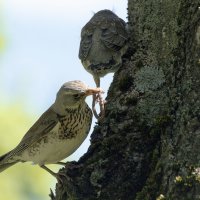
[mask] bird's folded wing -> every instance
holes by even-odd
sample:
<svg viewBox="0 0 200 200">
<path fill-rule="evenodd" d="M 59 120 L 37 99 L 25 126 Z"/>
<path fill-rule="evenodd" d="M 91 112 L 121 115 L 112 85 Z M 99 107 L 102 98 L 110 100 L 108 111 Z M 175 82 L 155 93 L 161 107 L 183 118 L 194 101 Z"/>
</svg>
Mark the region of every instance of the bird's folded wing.
<svg viewBox="0 0 200 200">
<path fill-rule="evenodd" d="M 118 51 L 124 46 L 128 39 L 128 34 L 125 28 L 125 23 L 120 19 L 116 19 L 111 23 L 112 22 L 102 24 L 101 27 L 102 30 L 101 39 L 105 46 L 110 49 L 114 51 Z"/>
<path fill-rule="evenodd" d="M 81 35 L 81 40 L 79 50 L 79 59 L 84 60 L 85 60 L 88 55 L 92 45 L 92 38 L 93 30 L 89 28 L 88 29 L 86 25 L 82 30 Z"/>
<path fill-rule="evenodd" d="M 12 156 L 17 154 L 21 152 L 27 148 L 32 145 L 36 142 L 40 140 L 44 137 L 55 127 L 57 123 L 59 123 L 57 116 L 57 115 L 50 107 L 46 112 L 41 115 L 41 116 L 35 123 L 28 131 L 22 139 L 21 141 L 16 148 L 11 151 L 9 156 Z"/>
</svg>

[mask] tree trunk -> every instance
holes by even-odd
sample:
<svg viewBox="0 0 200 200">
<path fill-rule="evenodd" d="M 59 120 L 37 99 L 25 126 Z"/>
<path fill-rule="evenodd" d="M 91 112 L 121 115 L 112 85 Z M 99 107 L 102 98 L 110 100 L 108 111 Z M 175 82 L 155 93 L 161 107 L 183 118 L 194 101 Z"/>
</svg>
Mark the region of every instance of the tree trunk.
<svg viewBox="0 0 200 200">
<path fill-rule="evenodd" d="M 91 200 L 95 199 L 106 200 L 195 200 L 200 199 L 200 7 L 200 0 L 129 0 L 128 7 L 129 30 L 131 40 L 130 44 L 132 50 L 129 54 L 120 70 L 115 73 L 114 80 L 110 87 L 107 98 L 105 119 L 95 127 L 91 137 L 91 145 L 87 153 L 77 162 L 72 163 L 67 169 L 63 169 L 59 172 L 67 174 L 68 178 L 63 176 L 63 183 L 58 183 L 56 187 L 56 196 L 51 198 L 58 200 Z"/>
</svg>

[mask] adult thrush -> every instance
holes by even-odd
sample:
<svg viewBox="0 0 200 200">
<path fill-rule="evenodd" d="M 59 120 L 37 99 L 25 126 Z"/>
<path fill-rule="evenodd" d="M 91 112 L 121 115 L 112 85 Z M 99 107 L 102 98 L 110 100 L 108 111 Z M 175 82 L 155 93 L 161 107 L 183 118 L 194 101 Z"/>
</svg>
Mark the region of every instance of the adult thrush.
<svg viewBox="0 0 200 200">
<path fill-rule="evenodd" d="M 0 172 L 17 163 L 18 162 L 23 162 L 30 161 L 40 166 L 49 172 L 53 175 L 57 177 L 57 174 L 53 172 L 44 165 L 49 164 L 55 164 L 67 157 L 71 154 L 80 146 L 87 136 L 90 129 L 92 118 L 92 114 L 91 110 L 87 104 L 86 105 L 85 99 L 87 96 L 95 94 L 101 92 L 101 88 L 90 88 L 86 86 L 83 82 L 79 81 L 71 81 L 65 83 L 60 89 L 57 94 L 56 100 L 50 107 L 36 122 L 28 131 L 22 139 L 20 143 L 12 150 L 4 155 L 0 157 Z"/>
<path fill-rule="evenodd" d="M 127 49 L 128 33 L 126 29 L 126 23 L 120 18 L 110 10 L 101 10 L 94 15 L 86 25 L 82 28 L 81 33 L 81 38 L 79 52 L 79 57 L 84 67 L 88 72 L 92 74 L 97 87 L 100 87 L 100 78 L 111 72 L 116 72 L 122 64 L 122 57 L 125 53 Z M 100 102 L 100 106 L 102 113 L 104 109 L 101 95 L 96 95 L 98 96 L 93 98 L 93 111 L 96 117 L 96 111 L 94 105 L 97 98 Z"/>
</svg>

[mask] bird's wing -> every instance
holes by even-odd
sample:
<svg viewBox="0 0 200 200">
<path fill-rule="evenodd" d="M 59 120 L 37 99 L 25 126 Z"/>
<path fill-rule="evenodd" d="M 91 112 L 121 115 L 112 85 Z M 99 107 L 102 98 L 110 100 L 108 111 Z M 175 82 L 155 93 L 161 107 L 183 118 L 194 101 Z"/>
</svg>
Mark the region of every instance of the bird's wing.
<svg viewBox="0 0 200 200">
<path fill-rule="evenodd" d="M 89 23 L 85 25 L 82 29 L 81 34 L 81 38 L 79 50 L 79 59 L 84 60 L 85 60 L 88 55 L 92 45 L 92 40 L 93 30 L 92 25 L 91 27 Z"/>
<path fill-rule="evenodd" d="M 9 153 L 9 157 L 15 155 L 19 153 L 44 137 L 54 128 L 59 121 L 58 122 L 57 114 L 53 111 L 51 107 L 45 112 L 41 116 L 35 123 L 28 131 L 22 139 L 18 146 Z"/>
<path fill-rule="evenodd" d="M 128 34 L 125 27 L 126 25 L 124 21 L 122 19 L 118 18 L 114 18 L 106 22 L 102 23 L 101 23 L 100 27 L 102 31 L 101 37 L 101 41 L 103 42 L 106 47 L 114 51 L 118 51 L 124 46 L 128 39 Z"/>
</svg>

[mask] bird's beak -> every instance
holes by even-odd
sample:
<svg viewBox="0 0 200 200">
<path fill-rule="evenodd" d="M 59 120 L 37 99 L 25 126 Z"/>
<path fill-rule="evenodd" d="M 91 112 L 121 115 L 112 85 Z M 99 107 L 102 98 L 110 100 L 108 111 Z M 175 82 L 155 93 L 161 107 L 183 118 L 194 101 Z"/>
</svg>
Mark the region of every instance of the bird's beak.
<svg viewBox="0 0 200 200">
<path fill-rule="evenodd" d="M 102 89 L 100 88 L 88 88 L 85 92 L 86 96 L 87 96 L 100 93 L 104 93 Z"/>
</svg>

